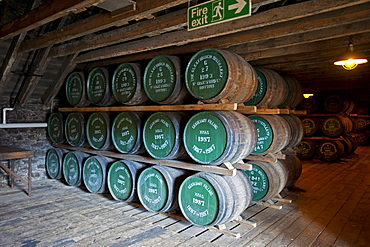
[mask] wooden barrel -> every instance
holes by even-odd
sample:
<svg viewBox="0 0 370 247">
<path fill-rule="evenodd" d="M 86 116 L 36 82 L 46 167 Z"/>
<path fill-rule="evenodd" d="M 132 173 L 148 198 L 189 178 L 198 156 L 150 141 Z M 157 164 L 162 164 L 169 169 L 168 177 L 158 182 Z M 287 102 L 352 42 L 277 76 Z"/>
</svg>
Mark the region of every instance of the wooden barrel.
<svg viewBox="0 0 370 247">
<path fill-rule="evenodd" d="M 273 108 L 278 106 L 284 103 L 287 98 L 288 92 L 288 87 L 287 83 L 279 74 L 274 71 L 270 69 L 261 68 L 256 69 L 259 83 L 259 88 L 254 95 L 251 100 L 246 102 L 245 105 L 253 105 L 254 101 L 260 101 L 255 106 L 261 106 L 269 108 Z M 264 94 L 261 92 L 264 91 Z"/>
<path fill-rule="evenodd" d="M 110 116 L 108 113 L 104 112 L 93 112 L 89 117 L 87 121 L 86 128 L 86 134 L 87 140 L 90 146 L 95 149 L 102 150 L 109 150 L 113 148 L 113 146 L 111 142 L 111 135 Z"/>
<path fill-rule="evenodd" d="M 218 165 L 227 162 L 235 163 L 243 159 L 251 153 L 256 144 L 257 138 L 256 128 L 250 119 L 240 113 L 232 111 L 206 111 L 195 114 L 186 124 L 184 132 L 184 140 L 185 148 L 190 157 L 197 162 L 203 164 L 207 164 Z"/>
<path fill-rule="evenodd" d="M 72 72 L 67 78 L 65 85 L 65 89 L 67 101 L 73 106 L 80 107 L 84 107 L 90 105 L 90 101 L 87 96 L 86 91 L 86 86 L 85 77 L 83 73 L 81 72 Z"/>
<path fill-rule="evenodd" d="M 344 100 L 344 105 L 342 111 L 345 113 L 351 113 L 355 111 L 355 103 L 351 98 L 347 97 L 345 97 Z"/>
<path fill-rule="evenodd" d="M 66 153 L 63 159 L 63 175 L 65 180 L 68 185 L 73 186 L 77 186 L 81 185 L 82 181 L 82 170 L 84 159 L 89 156 L 88 155 L 84 153 L 77 151 L 72 151 L 74 152 L 70 152 Z"/>
<path fill-rule="evenodd" d="M 288 142 L 285 148 L 292 148 L 298 145 L 299 143 L 302 139 L 304 135 L 304 129 L 301 120 L 297 117 L 293 115 L 289 115 L 285 114 L 283 115 L 279 115 L 283 118 L 288 122 L 291 132 L 291 137 Z"/>
<path fill-rule="evenodd" d="M 287 188 L 291 188 L 294 187 L 295 182 L 298 180 L 302 173 L 302 165 L 300 159 L 295 155 L 289 155 L 287 154 L 285 159 L 281 159 L 280 161 L 284 164 L 286 169 L 288 173 L 287 181 L 286 186 Z"/>
<path fill-rule="evenodd" d="M 353 124 L 352 122 L 349 118 L 345 116 L 338 115 L 336 116 L 326 117 L 323 121 L 321 127 L 322 132 L 327 136 L 332 137 L 337 137 L 343 134 L 351 132 L 353 129 Z"/>
<path fill-rule="evenodd" d="M 352 146 L 351 153 L 354 153 L 358 147 L 358 143 L 355 137 L 356 136 L 348 135 L 344 138 L 350 142 L 351 142 Z"/>
<path fill-rule="evenodd" d="M 200 100 L 207 103 L 213 103 L 225 100 L 231 103 L 242 103 L 248 101 L 254 94 L 257 88 L 257 76 L 255 71 L 250 64 L 238 55 L 229 51 L 214 49 L 205 49 L 198 52 L 192 57 L 187 66 L 185 74 L 186 86 L 191 95 Z"/>
<path fill-rule="evenodd" d="M 259 106 L 261 101 L 263 100 L 266 94 L 267 88 L 267 81 L 263 73 L 258 70 L 254 70 L 256 71 L 257 79 L 257 87 L 255 92 L 251 98 L 248 101 L 244 102 L 244 105 L 251 106 Z"/>
<path fill-rule="evenodd" d="M 65 136 L 68 143 L 72 146 L 80 147 L 84 146 L 85 142 L 86 142 L 85 133 L 85 119 L 83 114 L 81 113 L 70 113 L 67 117 L 65 123 Z"/>
<path fill-rule="evenodd" d="M 314 117 L 310 117 L 306 116 L 308 117 L 302 117 L 301 120 L 304 130 L 304 135 L 307 136 L 313 136 L 318 134 L 321 129 L 322 121 L 324 121 L 320 118 Z"/>
<path fill-rule="evenodd" d="M 319 158 L 325 161 L 334 161 L 340 158 L 344 155 L 345 149 L 344 145 L 341 141 L 337 140 L 324 140 L 319 143 L 317 151 L 318 153 Z"/>
<path fill-rule="evenodd" d="M 324 110 L 329 113 L 336 113 L 343 112 L 347 109 L 348 105 L 347 107 L 345 104 L 346 97 L 344 95 L 336 94 L 328 94 L 330 95 L 326 95 L 324 99 Z"/>
<path fill-rule="evenodd" d="M 307 139 L 303 139 L 297 146 L 297 156 L 301 159 L 312 159 L 316 153 L 316 149 L 318 145 L 316 141 Z"/>
<path fill-rule="evenodd" d="M 121 160 L 113 163 L 110 167 L 108 171 L 107 182 L 110 193 L 114 199 L 127 202 L 133 202 L 138 201 L 137 190 L 137 182 L 140 172 L 147 166 L 138 162 L 126 160 Z"/>
<path fill-rule="evenodd" d="M 248 163 L 252 165 L 252 170 L 243 170 L 250 178 L 253 189 L 253 196 L 252 200 L 255 201 L 267 200 L 278 195 L 285 187 L 287 183 L 288 176 L 288 172 L 284 164 L 279 160 L 276 162 L 270 162 L 252 161 Z"/>
<path fill-rule="evenodd" d="M 45 169 L 48 176 L 49 177 L 53 179 L 58 179 L 62 178 L 63 156 L 65 152 L 66 154 L 66 150 L 58 148 L 52 148 L 47 151 L 45 159 Z"/>
<path fill-rule="evenodd" d="M 291 109 L 295 108 L 296 107 L 300 104 L 303 99 L 303 88 L 302 86 L 294 77 L 286 75 L 282 75 L 283 78 L 287 84 L 288 88 L 288 91 L 287 96 L 284 102 L 277 107 L 283 108 L 287 107 Z"/>
<path fill-rule="evenodd" d="M 182 103 L 184 99 L 188 96 L 188 93 L 183 82 L 183 78 L 181 74 L 181 65 L 180 58 L 175 56 L 157 56 L 151 60 L 148 64 L 145 69 L 144 76 L 144 89 L 146 94 L 150 100 L 159 104 L 178 104 Z"/>
<path fill-rule="evenodd" d="M 143 103 L 148 100 L 148 98 L 145 93 L 144 89 L 142 85 L 142 79 L 141 68 L 139 64 L 135 63 L 123 63 L 118 66 L 113 75 L 112 84 L 112 91 L 114 96 L 117 101 L 125 105 L 139 105 Z"/>
<path fill-rule="evenodd" d="M 320 107 L 319 106 L 320 104 L 319 97 L 315 95 L 313 96 L 308 97 L 310 98 L 303 98 L 300 104 L 299 103 L 299 108 L 308 112 L 306 113 L 314 113 L 319 111 Z"/>
<path fill-rule="evenodd" d="M 107 106 L 112 104 L 115 103 L 115 99 L 112 93 L 111 84 L 109 78 L 109 74 L 107 69 L 100 67 L 99 67 L 92 69 L 89 73 L 87 83 L 87 94 L 89 99 L 91 103 L 100 106 Z"/>
<path fill-rule="evenodd" d="M 367 130 L 369 126 L 369 120 L 365 118 L 359 117 L 355 117 L 357 118 L 353 118 L 353 122 L 355 131 L 361 131 L 359 132 Z"/>
<path fill-rule="evenodd" d="M 368 102 L 356 102 L 355 107 L 355 108 L 354 112 L 361 115 L 365 115 L 369 112 L 370 106 Z"/>
<path fill-rule="evenodd" d="M 151 167 L 144 169 L 139 176 L 137 184 L 137 191 L 139 199 L 141 203 L 146 209 L 150 211 L 161 212 L 166 212 L 173 211 L 178 208 L 178 189 L 182 181 L 185 174 L 183 170 L 178 169 L 159 165 L 156 165 Z"/>
<path fill-rule="evenodd" d="M 53 113 L 49 116 L 48 121 L 47 129 L 48 131 L 48 135 L 52 143 L 63 143 L 65 139 L 64 138 L 64 122 L 62 113 L 58 113 Z"/>
<path fill-rule="evenodd" d="M 158 112 L 149 116 L 144 125 L 143 130 L 143 142 L 146 150 L 153 158 L 162 159 L 172 159 L 183 158 L 186 154 L 186 152 L 182 140 L 182 134 L 184 123 L 184 115 L 179 112 Z"/>
<path fill-rule="evenodd" d="M 366 146 L 370 144 L 370 134 L 366 132 L 358 132 L 360 133 L 356 133 L 355 137 L 357 142 L 359 146 Z"/>
<path fill-rule="evenodd" d="M 290 139 L 292 134 L 289 125 L 285 119 L 278 115 L 253 115 L 248 117 L 252 120 L 257 130 L 258 136 L 257 142 L 253 150 L 252 154 L 259 155 L 263 155 L 269 153 L 275 153 L 280 151 L 286 147 Z"/>
<path fill-rule="evenodd" d="M 250 204 L 253 194 L 252 186 L 246 174 L 239 170 L 238 169 L 235 176 L 225 176 L 203 172 L 197 173 L 191 176 L 187 177 L 181 185 L 179 191 L 179 204 L 182 212 L 186 219 L 195 225 L 202 226 L 213 226 L 227 223 L 238 217 Z"/>
<path fill-rule="evenodd" d="M 343 140 L 340 140 L 340 143 L 341 141 L 344 147 L 343 157 L 345 157 L 351 154 L 352 152 L 353 154 L 353 143 L 346 137 L 344 137 Z"/>
<path fill-rule="evenodd" d="M 83 167 L 83 180 L 84 184 L 88 190 L 92 193 L 103 193 L 107 191 L 108 190 L 107 185 L 107 176 L 108 164 L 113 160 L 103 156 L 91 156 L 85 160 Z"/>
<path fill-rule="evenodd" d="M 112 127 L 112 140 L 113 144 L 118 151 L 122 153 L 135 154 L 139 154 L 144 152 L 145 150 L 142 139 L 142 126 L 143 124 L 141 118 L 144 114 L 137 112 L 122 112 L 116 116 L 113 122 Z"/>
</svg>

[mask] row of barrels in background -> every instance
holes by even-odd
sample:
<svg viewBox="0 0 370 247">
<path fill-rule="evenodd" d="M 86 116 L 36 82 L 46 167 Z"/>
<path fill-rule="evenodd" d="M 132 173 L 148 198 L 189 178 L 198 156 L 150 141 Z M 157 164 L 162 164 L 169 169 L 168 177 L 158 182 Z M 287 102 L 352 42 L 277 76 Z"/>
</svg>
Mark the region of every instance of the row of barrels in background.
<svg viewBox="0 0 370 247">
<path fill-rule="evenodd" d="M 327 161 L 333 161 L 347 156 L 353 153 L 359 145 L 362 146 L 370 144 L 370 136 L 368 131 L 369 127 L 369 119 L 362 117 L 349 117 L 342 114 L 336 114 L 338 115 L 324 116 L 304 116 L 300 117 L 304 128 L 304 135 L 305 137 L 297 147 L 299 152 L 298 155 L 301 159 L 310 159 L 316 157 L 316 156 Z M 323 140 L 319 140 L 321 136 L 323 136 Z M 328 137 L 333 138 L 331 141 Z"/>
<path fill-rule="evenodd" d="M 321 159 L 325 161 L 335 161 L 341 158 L 343 158 L 353 153 L 357 149 L 358 143 L 354 137 L 348 136 L 343 136 L 342 138 L 337 140 L 336 139 L 330 140 L 326 140 L 304 139 L 298 144 L 297 149 L 297 156 L 301 159 L 311 159 L 315 157 L 319 157 Z"/>
<path fill-rule="evenodd" d="M 133 154 L 141 154 L 146 152 L 155 159 L 185 159 L 190 158 L 199 163 L 217 165 L 227 162 L 234 163 L 239 161 L 251 154 L 260 155 L 278 152 L 286 148 L 293 148 L 300 142 L 303 136 L 303 127 L 301 122 L 295 115 L 255 115 L 247 116 L 235 111 L 204 111 L 193 114 L 178 112 L 157 112 L 153 113 L 133 112 L 122 112 L 117 115 L 113 115 L 106 112 L 94 112 L 88 116 L 81 113 L 70 113 L 66 117 L 61 113 L 54 113 L 50 115 L 48 122 L 48 133 L 51 141 L 55 143 L 63 143 L 65 138 L 70 146 L 83 147 L 87 144 L 93 149 L 102 150 L 116 150 L 122 153 Z"/>
<path fill-rule="evenodd" d="M 356 102 L 348 96 L 346 92 L 330 91 L 321 91 L 314 94 L 314 95 L 307 98 L 303 98 L 301 102 L 297 107 L 302 110 L 306 110 L 308 114 L 309 113 L 354 113 L 362 115 L 368 114 L 370 109 L 370 104 L 367 102 Z"/>
<path fill-rule="evenodd" d="M 140 105 L 149 100 L 159 104 L 182 104 L 198 100 L 208 103 L 216 103 L 222 100 L 232 103 L 243 103 L 247 105 L 254 105 L 266 108 L 284 107 L 295 108 L 301 101 L 303 92 L 301 84 L 292 77 L 279 74 L 271 69 L 263 68 L 254 68 L 240 56 L 229 51 L 214 49 L 205 49 L 196 53 L 187 64 L 184 72 L 183 63 L 178 56 L 158 56 L 150 60 L 143 72 L 140 63 L 127 63 L 121 64 L 114 68 L 97 67 L 88 72 L 87 76 L 82 72 L 74 71 L 66 78 L 65 91 L 67 100 L 72 106 L 83 107 L 90 105 L 107 106 L 116 103 L 127 105 Z"/>
<path fill-rule="evenodd" d="M 365 118 L 359 117 L 350 117 L 343 115 L 339 114 L 335 116 L 324 116 L 320 117 L 314 116 L 306 116 L 300 117 L 304 128 L 304 136 L 318 136 L 323 135 L 329 137 L 337 137 L 343 135 L 347 135 L 352 132 L 361 132 L 365 131 L 369 129 L 369 120 Z"/>
<path fill-rule="evenodd" d="M 148 211 L 163 212 L 175 212 L 180 210 L 187 220 L 196 225 L 205 226 L 224 224 L 236 218 L 250 205 L 251 201 L 258 201 L 270 199 L 276 196 L 286 187 L 293 187 L 295 182 L 299 177 L 302 171 L 300 160 L 295 155 L 287 155 L 286 159 L 275 162 L 251 162 L 252 171 L 238 170 L 235 176 L 226 176 L 203 172 L 194 173 L 180 169 L 157 165 L 152 166 L 129 160 L 115 160 L 108 157 L 98 156 L 91 156 L 85 153 L 77 151 L 69 151 L 64 149 L 54 148 L 47 151 L 45 166 L 48 177 L 55 179 L 64 179 L 69 186 L 77 186 L 84 185 L 90 193 L 110 193 L 114 199 L 126 202 L 140 202 Z"/>
</svg>

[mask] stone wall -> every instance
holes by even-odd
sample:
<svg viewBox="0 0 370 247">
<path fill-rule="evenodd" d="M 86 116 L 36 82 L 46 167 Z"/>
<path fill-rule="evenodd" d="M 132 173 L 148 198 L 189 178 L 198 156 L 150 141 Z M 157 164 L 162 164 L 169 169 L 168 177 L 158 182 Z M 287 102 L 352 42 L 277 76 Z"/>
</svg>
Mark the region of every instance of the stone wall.
<svg viewBox="0 0 370 247">
<path fill-rule="evenodd" d="M 45 163 L 45 157 L 47 150 L 51 148 L 50 142 L 47 136 L 47 128 L 23 128 L 13 129 L 7 128 L 9 129 L 0 129 L 0 146 L 11 146 L 18 147 L 34 151 L 34 156 L 32 159 L 32 180 L 38 180 L 47 178 L 44 165 Z M 44 106 L 41 101 L 31 100 L 23 106 L 16 106 L 13 111 L 7 111 L 6 118 L 6 123 L 42 123 L 47 122 L 47 117 L 51 111 L 49 107 Z M 16 160 L 16 173 L 24 178 L 27 178 L 27 159 L 20 160 Z M 0 186 L 4 186 L 7 185 L 9 180 L 7 174 L 0 168 Z M 3 100 L 0 100 L 1 113 L 4 107 L 9 107 L 7 102 Z M 9 165 L 7 161 L 2 163 Z"/>
</svg>

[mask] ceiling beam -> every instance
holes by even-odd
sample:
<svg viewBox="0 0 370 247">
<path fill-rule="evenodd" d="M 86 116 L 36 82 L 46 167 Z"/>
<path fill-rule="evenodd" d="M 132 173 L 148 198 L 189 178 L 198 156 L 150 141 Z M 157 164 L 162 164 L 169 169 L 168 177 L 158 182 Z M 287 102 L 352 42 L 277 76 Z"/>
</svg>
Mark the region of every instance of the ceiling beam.
<svg viewBox="0 0 370 247">
<path fill-rule="evenodd" d="M 326 1 L 315 0 L 291 5 L 285 7 L 283 12 L 278 7 L 261 13 L 256 14 L 250 17 L 201 29 L 196 30 L 189 32 L 185 30 L 163 34 L 160 38 L 156 37 L 125 43 L 81 54 L 76 60 L 77 63 L 83 63 L 96 60 L 103 59 L 149 51 L 172 46 L 179 46 L 198 41 L 197 45 L 191 45 L 189 50 L 182 47 L 183 53 L 210 47 L 216 47 L 232 45 L 248 41 L 268 39 L 272 37 L 280 37 L 288 35 L 294 32 L 299 33 L 314 29 L 322 29 L 330 26 L 341 25 L 342 21 L 341 17 L 346 14 L 350 22 L 357 18 L 357 14 L 342 12 L 341 9 L 347 7 L 354 6 L 355 1 L 348 0 Z M 359 18 L 368 18 L 368 11 L 364 11 Z M 357 4 L 370 1 L 356 1 Z M 330 11 L 337 11 L 334 14 Z"/>
<path fill-rule="evenodd" d="M 143 19 L 147 18 L 151 18 L 154 13 L 179 5 L 188 1 L 189 0 L 137 0 L 136 5 L 136 10 L 127 11 L 119 14 L 119 10 L 111 13 L 105 12 L 97 14 L 69 25 L 62 29 L 53 31 L 39 37 L 23 42 L 19 50 L 23 52 L 43 47 L 60 43 L 109 28 L 115 26 L 121 26 L 126 24 L 130 21 Z"/>
<path fill-rule="evenodd" d="M 41 100 L 42 100 L 43 104 L 49 106 L 58 93 L 60 89 L 63 85 L 69 73 L 75 68 L 76 64 L 75 62 L 74 64 L 74 60 L 78 54 L 73 54 L 66 56 L 64 61 L 54 78 L 55 78 L 46 91 Z"/>
<path fill-rule="evenodd" d="M 313 42 L 300 44 L 293 44 L 291 46 L 272 48 L 268 50 L 252 52 L 249 52 L 241 54 L 246 60 L 250 61 L 256 66 L 274 66 L 274 68 L 279 68 L 299 66 L 310 65 L 317 63 L 318 64 L 326 61 L 326 59 L 332 63 L 336 57 L 345 52 L 348 41 L 348 36 L 346 36 L 341 39 L 330 39 L 317 42 Z M 366 51 L 370 54 L 370 46 L 367 42 L 370 38 L 370 28 L 369 26 L 368 31 L 354 36 L 356 41 L 355 48 Z M 366 45 L 359 45 L 363 43 Z"/>
<path fill-rule="evenodd" d="M 91 34 L 87 35 L 81 40 L 68 42 L 68 43 L 53 47 L 50 56 L 55 57 L 63 56 L 67 55 L 99 48 L 106 46 L 124 42 L 127 41 L 136 39 L 147 36 L 155 36 L 167 32 L 180 29 L 186 26 L 186 10 L 184 9 L 164 15 L 145 21 L 122 27 L 118 29 L 100 34 Z"/>
<path fill-rule="evenodd" d="M 26 33 L 22 33 L 12 38 L 10 46 L 0 68 L 0 95 L 2 95 L 4 90 L 4 89 L 10 80 L 12 75 L 12 70 L 17 66 L 19 59 L 20 55 L 19 48 L 26 35 Z M 39 0 L 34 0 L 36 1 L 29 1 L 26 7 L 25 12 L 26 13 L 30 11 L 38 5 L 39 5 Z"/>
<path fill-rule="evenodd" d="M 61 0 L 54 0 L 46 3 L 32 10 L 13 21 L 4 25 L 0 27 L 0 40 L 5 40 L 26 32 L 55 20 L 66 15 L 71 12 L 77 12 L 85 7 L 89 7 L 101 1 L 102 0 L 75 0 L 71 1 Z"/>
<path fill-rule="evenodd" d="M 100 34 L 91 34 L 87 35 L 81 40 L 73 41 L 53 47 L 50 56 L 57 57 L 95 49 L 116 44 L 125 42 L 147 36 L 151 37 L 157 35 L 167 32 L 180 29 L 187 26 L 187 9 L 183 9 L 178 11 L 169 13 L 146 21 L 137 23 L 119 28 L 118 29 Z M 252 0 L 253 4 L 253 9 L 273 2 L 277 2 L 282 0 Z"/>
<path fill-rule="evenodd" d="M 47 66 L 49 60 L 51 59 L 47 57 L 50 50 L 50 47 L 46 47 L 48 48 L 44 48 L 37 50 L 37 54 L 35 59 L 31 65 L 29 69 L 28 76 L 24 78 L 24 80 L 22 86 L 19 90 L 18 94 L 17 95 L 17 104 L 18 102 L 21 106 L 22 105 L 27 102 L 28 99 L 36 87 L 42 76 Z"/>
</svg>

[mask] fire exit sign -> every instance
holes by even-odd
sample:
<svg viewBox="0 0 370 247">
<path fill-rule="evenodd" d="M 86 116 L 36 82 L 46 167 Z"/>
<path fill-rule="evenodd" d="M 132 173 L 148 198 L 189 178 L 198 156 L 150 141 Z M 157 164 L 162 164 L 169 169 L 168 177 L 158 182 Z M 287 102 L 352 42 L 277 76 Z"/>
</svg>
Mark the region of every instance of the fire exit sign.
<svg viewBox="0 0 370 247">
<path fill-rule="evenodd" d="M 227 21 L 244 17 L 251 15 L 251 0 L 213 0 L 188 8 L 188 31 L 203 27 Z"/>
</svg>

